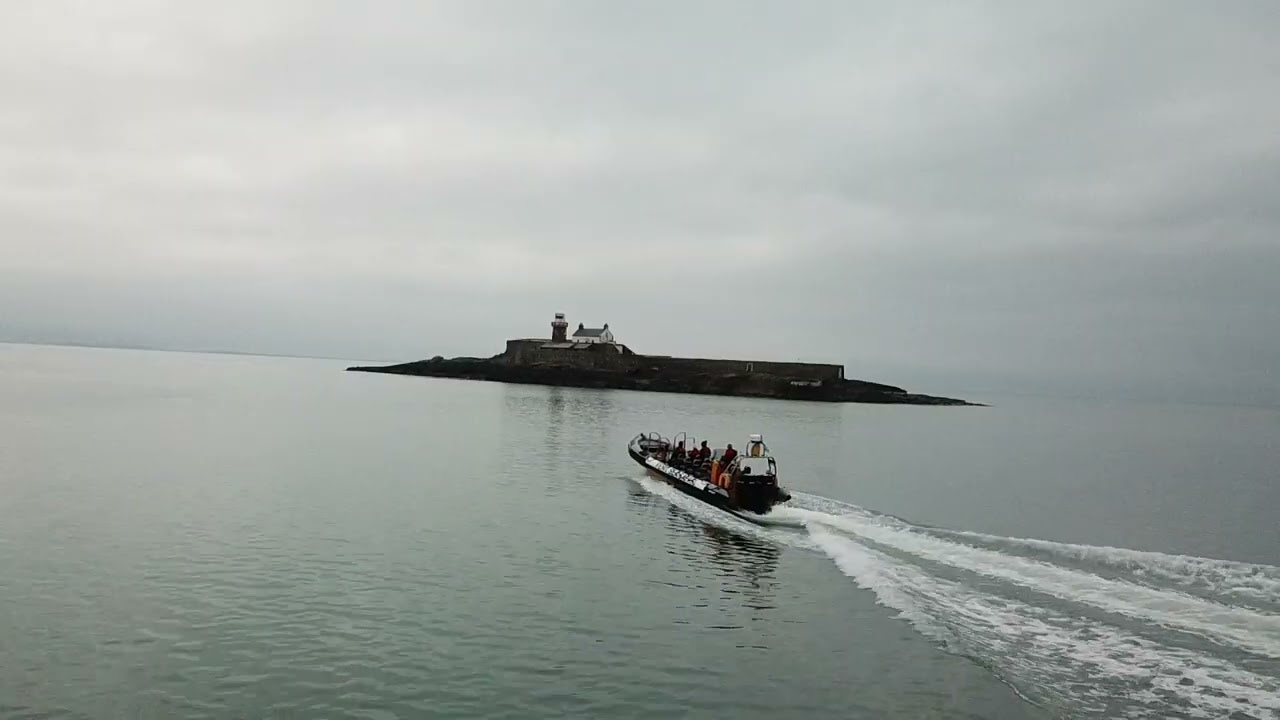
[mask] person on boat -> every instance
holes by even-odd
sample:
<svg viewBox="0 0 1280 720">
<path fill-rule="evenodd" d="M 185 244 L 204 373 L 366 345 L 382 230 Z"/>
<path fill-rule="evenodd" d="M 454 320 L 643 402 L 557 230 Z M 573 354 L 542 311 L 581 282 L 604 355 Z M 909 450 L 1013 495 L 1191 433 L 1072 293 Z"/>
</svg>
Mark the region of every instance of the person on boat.
<svg viewBox="0 0 1280 720">
<path fill-rule="evenodd" d="M 712 457 L 712 452 L 707 443 L 704 439 L 697 451 L 699 460 L 708 460 Z"/>
<path fill-rule="evenodd" d="M 727 467 L 737 455 L 737 451 L 733 448 L 732 444 L 728 444 L 721 458 L 722 467 L 723 466 Z"/>
<path fill-rule="evenodd" d="M 681 440 L 676 445 L 672 453 L 672 462 L 682 462 L 686 456 L 685 444 L 683 440 Z"/>
</svg>

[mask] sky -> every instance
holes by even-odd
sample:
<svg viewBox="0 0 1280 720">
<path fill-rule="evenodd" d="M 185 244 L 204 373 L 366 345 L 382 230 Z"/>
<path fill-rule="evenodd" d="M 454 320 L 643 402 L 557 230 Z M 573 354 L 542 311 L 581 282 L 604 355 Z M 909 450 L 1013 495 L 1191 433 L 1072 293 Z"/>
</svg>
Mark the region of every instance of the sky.
<svg viewBox="0 0 1280 720">
<path fill-rule="evenodd" d="M 329 1 L 217 2 L 14 0 L 0 12 L 0 340 L 209 349 L 383 360 L 500 353 L 505 337 L 547 336 L 553 313 L 610 329 L 638 353 L 844 362 L 848 375 L 940 393 L 981 386 L 1029 392 L 1086 389 L 1160 396 L 1280 400 L 1280 2 L 1271 0 L 1116 2 L 787 2 Z"/>
</svg>

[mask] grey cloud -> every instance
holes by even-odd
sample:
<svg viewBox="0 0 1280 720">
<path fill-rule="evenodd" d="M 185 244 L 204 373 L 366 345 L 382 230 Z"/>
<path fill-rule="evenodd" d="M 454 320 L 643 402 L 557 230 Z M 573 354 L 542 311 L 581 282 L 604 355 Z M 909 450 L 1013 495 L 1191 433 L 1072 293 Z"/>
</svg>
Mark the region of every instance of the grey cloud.
<svg viewBox="0 0 1280 720">
<path fill-rule="evenodd" d="M 888 382 L 932 382 L 1004 375 L 1021 387 L 1068 384 L 1219 393 L 1224 382 L 1278 394 L 1276 322 L 1280 178 L 1279 11 L 1273 3 L 1133 2 L 1067 6 L 1044 3 L 659 3 L 640 6 L 578 2 L 459 4 L 311 2 L 172 4 L 15 3 L 0 14 L 0 303 L 0 338 L 129 343 L 377 358 L 492 352 L 502 337 L 540 332 L 553 310 L 611 323 L 642 351 L 832 358 Z M 767 340 L 721 329 L 758 326 Z"/>
</svg>

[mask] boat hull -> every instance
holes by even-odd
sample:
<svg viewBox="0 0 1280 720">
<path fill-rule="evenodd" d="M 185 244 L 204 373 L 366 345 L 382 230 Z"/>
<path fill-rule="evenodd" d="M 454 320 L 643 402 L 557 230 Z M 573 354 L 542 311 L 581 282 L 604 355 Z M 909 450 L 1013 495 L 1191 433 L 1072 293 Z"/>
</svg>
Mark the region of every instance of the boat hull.
<svg viewBox="0 0 1280 720">
<path fill-rule="evenodd" d="M 628 452 L 632 459 L 644 468 L 651 476 L 660 479 L 681 492 L 747 521 L 761 524 L 765 515 L 734 506 L 726 491 L 702 479 L 691 475 L 658 460 L 638 452 L 633 448 L 628 448 Z"/>
</svg>

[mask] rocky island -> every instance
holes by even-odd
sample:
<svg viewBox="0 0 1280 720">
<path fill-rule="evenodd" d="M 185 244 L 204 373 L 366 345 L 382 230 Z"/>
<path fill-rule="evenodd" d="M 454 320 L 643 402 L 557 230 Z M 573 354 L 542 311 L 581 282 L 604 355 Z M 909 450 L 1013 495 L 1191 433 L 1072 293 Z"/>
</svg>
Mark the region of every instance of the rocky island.
<svg viewBox="0 0 1280 720">
<path fill-rule="evenodd" d="M 973 405 L 963 400 L 910 393 L 896 386 L 844 378 L 844 366 L 828 364 L 691 358 L 638 354 L 615 340 L 607 324 L 600 328 L 587 328 L 580 324 L 571 338 L 563 314 L 556 313 L 550 339 L 508 339 L 504 352 L 487 358 L 465 357 L 446 359 L 442 357 L 385 366 L 355 366 L 347 369 L 352 371 L 575 387 L 772 398 L 816 401 L 940 405 Z"/>
</svg>

